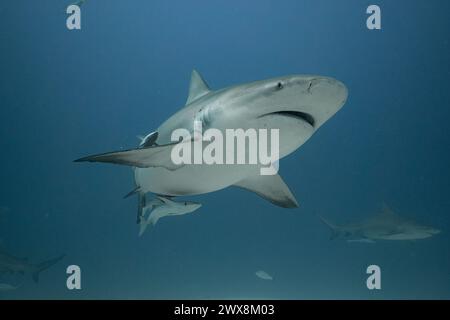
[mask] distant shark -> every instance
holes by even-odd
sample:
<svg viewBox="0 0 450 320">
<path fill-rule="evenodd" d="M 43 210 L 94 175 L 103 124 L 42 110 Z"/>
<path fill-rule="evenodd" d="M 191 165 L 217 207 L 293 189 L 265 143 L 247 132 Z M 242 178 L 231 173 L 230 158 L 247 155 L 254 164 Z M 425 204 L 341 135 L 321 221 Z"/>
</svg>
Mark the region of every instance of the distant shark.
<svg viewBox="0 0 450 320">
<path fill-rule="evenodd" d="M 350 242 L 375 242 L 375 240 L 415 240 L 428 238 L 441 232 L 440 230 L 427 226 L 421 225 L 409 219 L 400 216 L 392 211 L 388 206 L 384 204 L 382 211 L 378 214 L 366 220 L 359 223 L 338 226 L 321 217 L 319 217 L 332 231 L 331 239 L 339 238 L 344 239 Z"/>
<path fill-rule="evenodd" d="M 27 259 L 15 257 L 3 251 L 0 251 L 0 273 L 17 273 L 21 274 L 30 273 L 33 279 L 37 283 L 39 280 L 39 276 L 41 272 L 49 268 L 61 260 L 65 255 L 62 255 L 56 258 L 48 260 L 38 264 L 33 264 L 28 262 Z"/>
<path fill-rule="evenodd" d="M 171 159 L 172 148 L 180 142 L 171 141 L 171 135 L 176 129 L 183 128 L 194 133 L 194 120 L 201 123 L 203 129 L 214 128 L 224 133 L 226 129 L 279 129 L 279 159 L 289 155 L 302 145 L 329 119 L 343 106 L 347 98 L 347 89 L 344 84 L 337 80 L 329 77 L 310 75 L 291 75 L 238 85 L 213 91 L 195 69 L 192 73 L 188 98 L 185 106 L 166 120 L 157 130 L 145 136 L 137 148 L 88 156 L 74 161 L 105 162 L 135 167 L 134 174 L 136 188 L 128 195 L 137 194 L 139 199 L 138 222 L 146 205 L 146 193 L 153 193 L 160 196 L 171 197 L 203 194 L 220 190 L 230 186 L 236 186 L 253 192 L 276 205 L 287 208 L 298 208 L 298 202 L 280 175 L 260 175 L 260 165 L 241 164 L 237 165 L 203 164 L 190 164 L 176 165 Z"/>
</svg>

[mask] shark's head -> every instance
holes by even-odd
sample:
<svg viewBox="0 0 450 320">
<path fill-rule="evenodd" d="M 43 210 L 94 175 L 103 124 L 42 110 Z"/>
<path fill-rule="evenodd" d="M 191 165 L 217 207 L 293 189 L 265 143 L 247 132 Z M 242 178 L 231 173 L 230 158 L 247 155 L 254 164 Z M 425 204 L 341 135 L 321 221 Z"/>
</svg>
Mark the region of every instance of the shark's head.
<svg viewBox="0 0 450 320">
<path fill-rule="evenodd" d="M 436 235 L 440 233 L 442 231 L 438 229 L 433 227 L 425 226 L 421 228 L 421 231 L 429 235 L 430 236 Z"/>
<path fill-rule="evenodd" d="M 189 201 L 183 201 L 185 202 L 180 202 L 179 205 L 182 206 L 184 214 L 185 213 L 190 213 L 198 209 L 203 205 L 200 203 Z"/>
<path fill-rule="evenodd" d="M 428 238 L 440 233 L 441 231 L 438 229 L 429 226 L 415 225 L 406 225 L 399 227 L 400 231 L 398 235 L 394 235 L 391 237 L 395 238 L 396 237 L 407 240 L 422 239 Z"/>
<path fill-rule="evenodd" d="M 309 75 L 292 75 L 264 80 L 236 86 L 224 92 L 223 99 L 219 105 L 224 106 L 219 118 L 227 119 L 229 124 L 238 126 L 242 122 L 247 120 L 247 128 L 255 127 L 280 130 L 281 154 L 287 154 L 295 150 L 308 139 L 313 133 L 342 107 L 347 99 L 348 92 L 346 87 L 342 82 L 329 77 Z"/>
<path fill-rule="evenodd" d="M 294 118 L 309 125 L 313 130 L 317 129 L 332 116 L 343 106 L 347 99 L 348 92 L 346 86 L 341 82 L 335 79 L 329 77 L 309 75 L 292 75 L 264 80 L 251 83 L 236 87 L 236 93 L 241 100 L 241 104 L 251 113 L 256 116 L 262 117 L 268 115 L 279 115 Z"/>
</svg>

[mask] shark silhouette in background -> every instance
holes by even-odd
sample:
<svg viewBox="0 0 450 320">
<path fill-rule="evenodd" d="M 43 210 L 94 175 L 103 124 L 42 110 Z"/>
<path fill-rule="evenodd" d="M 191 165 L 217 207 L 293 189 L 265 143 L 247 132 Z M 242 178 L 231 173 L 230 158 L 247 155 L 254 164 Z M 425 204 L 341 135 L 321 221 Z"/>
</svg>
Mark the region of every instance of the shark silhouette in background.
<svg viewBox="0 0 450 320">
<path fill-rule="evenodd" d="M 45 261 L 41 263 L 35 264 L 31 263 L 25 258 L 19 258 L 9 254 L 2 250 L 0 250 L 0 273 L 18 273 L 22 275 L 26 273 L 32 274 L 31 275 L 36 284 L 39 280 L 40 273 L 49 268 L 61 260 L 62 260 L 65 255 L 62 255 L 56 258 Z"/>
<path fill-rule="evenodd" d="M 324 218 L 319 216 L 323 223 L 330 228 L 332 232 L 331 239 L 344 239 L 350 242 L 374 242 L 377 240 L 415 240 L 428 238 L 441 232 L 440 230 L 429 226 L 421 225 L 410 219 L 401 216 L 396 213 L 385 204 L 384 204 L 381 212 L 365 220 L 358 223 L 339 225 L 333 223 Z"/>
</svg>

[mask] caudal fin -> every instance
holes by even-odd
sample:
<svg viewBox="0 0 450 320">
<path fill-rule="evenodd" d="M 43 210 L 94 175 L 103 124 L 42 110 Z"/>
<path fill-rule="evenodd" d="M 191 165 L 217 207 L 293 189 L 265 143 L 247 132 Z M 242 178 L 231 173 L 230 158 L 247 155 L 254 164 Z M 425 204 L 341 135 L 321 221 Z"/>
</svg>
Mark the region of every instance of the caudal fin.
<svg viewBox="0 0 450 320">
<path fill-rule="evenodd" d="M 32 273 L 32 277 L 35 282 L 38 283 L 39 279 L 39 276 L 41 272 L 49 268 L 64 258 L 65 254 L 53 259 L 45 261 L 37 265 Z"/>
<path fill-rule="evenodd" d="M 140 227 L 139 232 L 139 237 L 141 237 L 143 235 L 147 228 L 148 224 L 149 223 L 145 220 L 144 220 L 140 222 L 139 227 Z"/>
<path fill-rule="evenodd" d="M 338 237 L 339 235 L 339 227 L 335 225 L 326 219 L 318 215 L 319 219 L 326 225 L 329 227 L 332 232 L 331 237 L 330 235 L 330 240 L 332 240 Z"/>
<path fill-rule="evenodd" d="M 159 220 L 160 216 L 152 214 L 153 213 L 153 211 L 147 219 L 142 219 L 142 221 L 140 223 L 139 237 L 143 235 L 146 230 L 148 226 L 154 226 L 157 222 Z"/>
<path fill-rule="evenodd" d="M 157 205 L 157 206 L 149 215 L 147 219 L 143 218 L 140 223 L 140 227 L 139 236 L 142 236 L 146 229 L 149 225 L 152 226 L 156 225 L 156 224 L 160 218 L 167 215 L 167 206 L 161 205 Z"/>
</svg>

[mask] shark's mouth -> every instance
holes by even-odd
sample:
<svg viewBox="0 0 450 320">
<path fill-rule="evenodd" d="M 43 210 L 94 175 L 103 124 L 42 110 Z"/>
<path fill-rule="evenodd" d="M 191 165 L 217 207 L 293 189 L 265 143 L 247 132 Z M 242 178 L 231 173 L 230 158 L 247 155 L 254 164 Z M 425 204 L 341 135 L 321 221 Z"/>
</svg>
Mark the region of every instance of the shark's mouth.
<svg viewBox="0 0 450 320">
<path fill-rule="evenodd" d="M 313 127 L 314 127 L 315 123 L 315 119 L 310 114 L 298 111 L 276 111 L 278 112 L 274 112 L 266 114 L 263 116 L 274 115 L 278 115 L 290 117 L 294 118 L 299 119 L 307 123 Z"/>
</svg>

